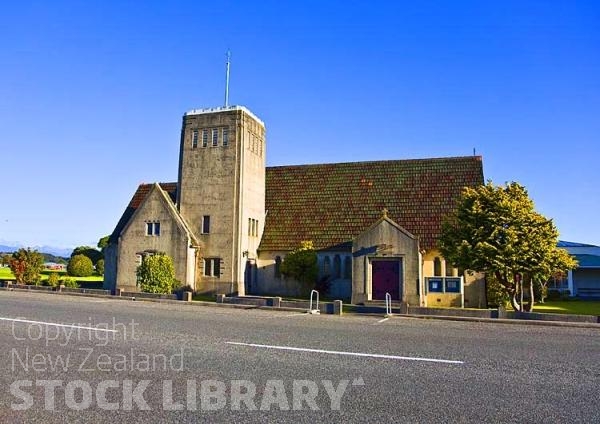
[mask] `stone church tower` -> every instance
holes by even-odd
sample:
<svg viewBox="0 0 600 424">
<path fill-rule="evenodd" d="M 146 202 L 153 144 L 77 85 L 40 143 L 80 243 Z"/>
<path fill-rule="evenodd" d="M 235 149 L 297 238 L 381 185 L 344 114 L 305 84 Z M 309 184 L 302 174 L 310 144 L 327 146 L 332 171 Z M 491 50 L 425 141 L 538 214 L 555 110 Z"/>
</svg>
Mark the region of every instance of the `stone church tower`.
<svg viewBox="0 0 600 424">
<path fill-rule="evenodd" d="M 219 108 L 192 110 L 184 115 L 182 126 L 176 203 L 179 213 L 189 226 L 198 241 L 196 264 L 196 290 L 201 293 L 228 293 L 237 292 L 243 296 L 255 273 L 254 268 L 265 219 L 265 124 L 244 106 L 232 106 Z"/>
</svg>

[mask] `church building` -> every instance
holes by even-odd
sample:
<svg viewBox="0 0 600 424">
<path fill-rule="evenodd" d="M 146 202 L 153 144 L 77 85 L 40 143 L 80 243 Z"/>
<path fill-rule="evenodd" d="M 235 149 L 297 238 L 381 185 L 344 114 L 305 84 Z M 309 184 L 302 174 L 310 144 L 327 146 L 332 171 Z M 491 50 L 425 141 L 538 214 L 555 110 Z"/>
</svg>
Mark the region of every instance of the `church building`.
<svg viewBox="0 0 600 424">
<path fill-rule="evenodd" d="M 481 277 L 455 268 L 445 262 L 436 248 L 443 217 L 452 210 L 463 188 L 483 184 L 483 160 L 478 156 L 266 167 L 266 125 L 243 105 L 189 111 L 183 116 L 177 183 L 140 184 L 115 228 L 105 251 L 105 288 L 137 291 L 136 270 L 146 255 L 164 253 L 173 258 L 177 280 L 198 292 L 207 294 L 304 296 L 306 288 L 281 274 L 281 265 L 287 254 L 309 240 L 317 252 L 320 281 L 328 287 L 326 296 L 359 303 L 385 299 L 387 293 L 395 300 L 423 306 L 485 307 L 485 285 Z"/>
</svg>

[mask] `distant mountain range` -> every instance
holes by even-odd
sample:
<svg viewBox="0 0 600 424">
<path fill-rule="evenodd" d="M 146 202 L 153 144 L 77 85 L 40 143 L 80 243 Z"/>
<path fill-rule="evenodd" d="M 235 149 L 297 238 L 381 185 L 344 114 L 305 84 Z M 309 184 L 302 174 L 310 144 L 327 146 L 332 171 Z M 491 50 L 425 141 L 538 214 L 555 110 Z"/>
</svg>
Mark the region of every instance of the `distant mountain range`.
<svg viewBox="0 0 600 424">
<path fill-rule="evenodd" d="M 69 258 L 73 250 L 73 249 L 53 247 L 51 246 L 31 246 L 31 248 L 36 250 L 41 253 L 45 253 L 50 254 L 55 256 Z M 0 253 L 17 251 L 19 249 L 25 246 L 11 245 L 13 246 L 7 245 L 0 245 Z"/>
</svg>

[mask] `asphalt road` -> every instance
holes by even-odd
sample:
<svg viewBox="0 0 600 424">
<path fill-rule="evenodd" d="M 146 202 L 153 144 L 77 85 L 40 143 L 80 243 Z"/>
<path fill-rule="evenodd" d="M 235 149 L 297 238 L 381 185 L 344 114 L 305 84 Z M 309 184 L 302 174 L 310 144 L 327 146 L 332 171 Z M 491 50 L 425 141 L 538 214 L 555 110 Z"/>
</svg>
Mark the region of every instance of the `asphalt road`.
<svg viewBox="0 0 600 424">
<path fill-rule="evenodd" d="M 551 327 L 399 318 L 314 316 L 296 313 L 152 303 L 27 293 L 0 292 L 0 341 L 2 348 L 0 422 L 303 422 L 500 423 L 600 423 L 600 329 Z"/>
</svg>

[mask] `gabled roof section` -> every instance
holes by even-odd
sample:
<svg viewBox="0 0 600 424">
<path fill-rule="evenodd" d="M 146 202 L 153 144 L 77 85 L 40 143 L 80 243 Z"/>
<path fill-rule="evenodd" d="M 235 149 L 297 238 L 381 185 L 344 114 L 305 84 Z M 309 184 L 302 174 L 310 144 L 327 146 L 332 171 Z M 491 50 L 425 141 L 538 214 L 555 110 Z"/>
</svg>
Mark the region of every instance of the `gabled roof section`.
<svg viewBox="0 0 600 424">
<path fill-rule="evenodd" d="M 140 184 L 137 189 L 114 230 L 109 239 L 109 243 L 116 243 L 120 234 L 130 220 L 134 213 L 144 200 L 151 190 L 154 184 Z M 158 183 L 161 189 L 167 193 L 173 205 L 175 204 L 177 192 L 177 183 Z"/>
<path fill-rule="evenodd" d="M 417 237 L 395 222 L 389 218 L 388 213 L 389 213 L 387 209 L 384 209 L 382 215 L 376 222 L 362 232 L 367 232 L 371 230 L 379 225 L 383 222 L 385 222 L 389 224 L 408 237 L 412 239 L 416 239 Z"/>
<path fill-rule="evenodd" d="M 280 251 L 291 250 L 305 240 L 312 240 L 317 250 L 347 243 L 364 231 L 380 218 L 383 209 L 387 209 L 389 218 L 407 231 L 419 238 L 421 247 L 425 249 L 435 248 L 441 229 L 442 220 L 455 206 L 463 187 L 471 187 L 483 184 L 482 158 L 478 156 L 465 157 L 363 162 L 294 166 L 268 167 L 266 171 L 266 205 L 267 215 L 260 250 Z"/>
</svg>

